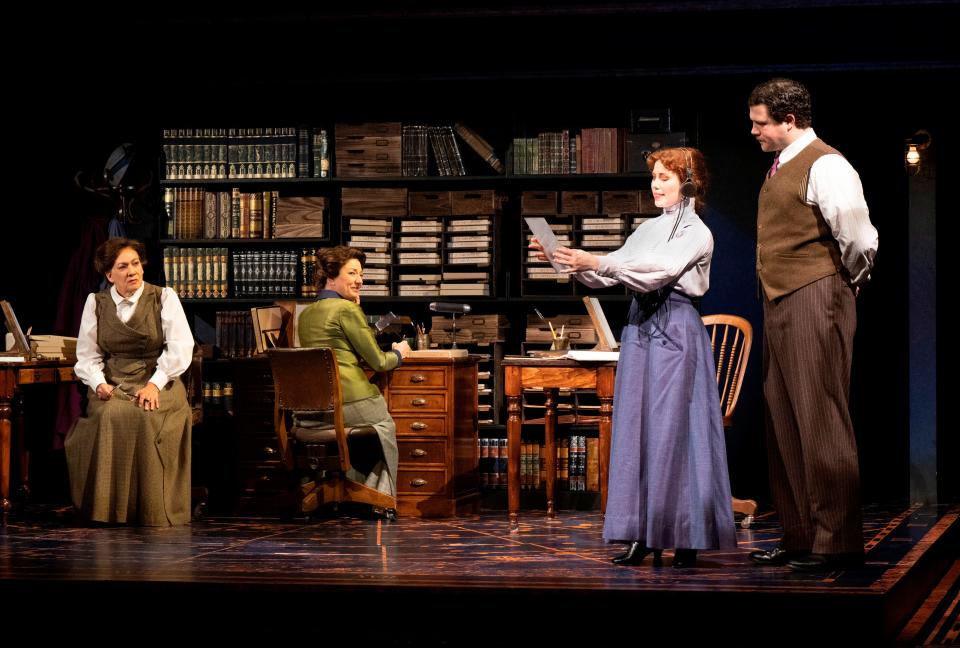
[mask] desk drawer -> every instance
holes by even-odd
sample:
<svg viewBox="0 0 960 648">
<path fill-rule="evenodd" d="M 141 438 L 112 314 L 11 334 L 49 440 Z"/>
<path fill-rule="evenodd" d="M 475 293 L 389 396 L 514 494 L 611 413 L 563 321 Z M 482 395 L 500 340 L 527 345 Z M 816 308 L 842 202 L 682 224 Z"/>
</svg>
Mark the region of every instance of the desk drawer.
<svg viewBox="0 0 960 648">
<path fill-rule="evenodd" d="M 17 376 L 18 384 L 54 383 L 58 381 L 59 373 L 60 369 L 48 367 L 49 368 L 40 368 L 20 369 Z"/>
<path fill-rule="evenodd" d="M 243 416 L 238 416 L 234 418 L 234 432 L 239 436 L 244 436 L 257 435 L 264 438 L 271 436 L 275 436 L 275 431 L 272 412 L 256 414 L 245 411 Z"/>
<path fill-rule="evenodd" d="M 443 392 L 430 391 L 420 392 L 409 392 L 397 393 L 391 389 L 390 393 L 389 412 L 446 412 L 447 393 Z"/>
<path fill-rule="evenodd" d="M 395 370 L 392 375 L 390 383 L 392 387 L 436 387 L 441 388 L 445 386 L 446 382 L 445 378 L 447 370 L 432 368 L 402 367 Z"/>
<path fill-rule="evenodd" d="M 272 417 L 275 406 L 276 399 L 274 389 L 267 390 L 245 390 L 235 391 L 234 397 L 235 409 L 238 416 L 255 416 L 263 414 Z"/>
<path fill-rule="evenodd" d="M 412 441 L 398 440 L 399 452 L 399 461 L 402 466 L 412 468 L 424 464 L 445 464 L 445 443 L 442 441 Z"/>
<path fill-rule="evenodd" d="M 288 473 L 282 465 L 260 464 L 241 464 L 240 475 L 243 491 L 247 494 L 270 494 L 279 492 L 287 488 Z"/>
<path fill-rule="evenodd" d="M 397 485 L 397 493 L 420 494 L 425 495 L 443 493 L 446 489 L 446 470 L 440 470 L 433 471 L 429 470 L 410 470 L 400 469 Z"/>
<path fill-rule="evenodd" d="M 261 465 L 264 462 L 279 462 L 282 458 L 282 454 L 279 447 L 279 441 L 275 435 L 268 436 L 256 435 L 238 435 L 237 442 L 238 458 L 242 461 L 254 461 Z"/>
<path fill-rule="evenodd" d="M 404 415 L 402 416 L 393 414 L 393 417 L 396 425 L 398 437 L 411 436 L 427 436 L 431 437 L 435 436 L 446 437 L 445 421 L 445 417 Z"/>
</svg>

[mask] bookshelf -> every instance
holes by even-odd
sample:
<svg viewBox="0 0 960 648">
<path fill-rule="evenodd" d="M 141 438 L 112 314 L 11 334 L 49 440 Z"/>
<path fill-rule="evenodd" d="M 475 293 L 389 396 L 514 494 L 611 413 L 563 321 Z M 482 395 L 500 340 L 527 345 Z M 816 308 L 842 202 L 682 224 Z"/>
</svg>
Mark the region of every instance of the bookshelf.
<svg viewBox="0 0 960 648">
<path fill-rule="evenodd" d="M 246 130 L 232 139 L 230 129 L 165 131 L 164 158 L 161 162 L 166 214 L 159 236 L 167 283 L 176 287 L 196 326 L 204 328 L 215 357 L 227 360 L 209 362 L 212 378 L 221 388 L 236 381 L 232 364 L 254 354 L 249 307 L 281 300 L 312 298 L 316 249 L 343 243 L 367 252 L 363 298 L 367 312 L 393 311 L 426 322 L 430 300 L 471 303 L 476 318 L 459 318 L 457 342 L 478 357 L 479 455 L 495 505 L 507 482 L 493 475 L 506 467 L 502 357 L 545 345 L 529 336 L 531 307 L 546 304 L 553 313 L 579 313 L 581 294 L 599 295 L 624 312 L 631 297 L 621 286 L 596 292 L 555 274 L 525 250 L 530 235 L 522 216 L 543 215 L 566 244 L 602 254 L 618 248 L 639 222 L 655 213 L 645 171 L 627 174 L 626 129 L 589 129 L 589 137 L 565 131 L 506 141 L 505 165 L 477 132 L 465 126 L 476 148 L 455 128 L 389 122 Z M 571 414 L 562 418 L 561 447 L 568 448 L 565 489 L 576 506 L 595 502 L 587 471 L 595 441 L 596 394 L 573 392 L 560 395 Z M 524 439 L 527 465 L 542 442 L 533 424 Z M 536 422 L 539 394 L 524 394 L 524 420 Z M 434 317 L 433 346 L 448 346 L 453 337 Z M 212 395 L 213 421 L 228 425 L 233 418 Z M 525 488 L 535 500 L 542 488 L 529 465 Z M 497 333 L 471 333 L 469 325 L 491 326 Z M 239 463 L 262 459 L 237 448 Z M 317 150 L 321 130 L 327 136 L 322 152 Z"/>
</svg>

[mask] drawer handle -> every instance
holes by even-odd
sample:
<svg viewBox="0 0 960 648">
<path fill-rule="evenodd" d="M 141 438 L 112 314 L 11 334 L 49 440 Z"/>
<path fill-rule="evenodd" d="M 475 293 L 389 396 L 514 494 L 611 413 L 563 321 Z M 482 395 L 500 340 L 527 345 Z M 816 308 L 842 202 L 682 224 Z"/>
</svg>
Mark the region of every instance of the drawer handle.
<svg viewBox="0 0 960 648">
<path fill-rule="evenodd" d="M 271 456 L 275 454 L 276 454 L 276 450 L 273 447 L 267 446 L 263 448 L 265 455 Z"/>
<path fill-rule="evenodd" d="M 419 422 L 410 423 L 410 428 L 413 430 L 423 430 L 427 428 L 429 426 L 425 423 L 417 421 Z"/>
<path fill-rule="evenodd" d="M 423 479 L 419 478 L 416 479 L 412 480 L 411 479 L 410 485 L 413 487 L 418 487 L 416 488 L 422 487 L 427 485 L 427 481 Z"/>
<path fill-rule="evenodd" d="M 410 377 L 410 382 L 415 383 L 421 383 L 426 381 L 426 379 L 425 375 L 421 374 L 415 374 Z"/>
<path fill-rule="evenodd" d="M 427 456 L 428 452 L 424 450 L 419 448 L 418 448 L 411 450 L 410 455 L 413 457 L 423 457 Z"/>
<path fill-rule="evenodd" d="M 269 475 L 263 475 L 259 477 L 259 481 L 262 482 L 267 482 L 271 479 Z"/>
<path fill-rule="evenodd" d="M 416 398 L 411 401 L 412 406 L 423 406 L 427 405 L 428 401 L 426 399 L 422 398 Z"/>
</svg>

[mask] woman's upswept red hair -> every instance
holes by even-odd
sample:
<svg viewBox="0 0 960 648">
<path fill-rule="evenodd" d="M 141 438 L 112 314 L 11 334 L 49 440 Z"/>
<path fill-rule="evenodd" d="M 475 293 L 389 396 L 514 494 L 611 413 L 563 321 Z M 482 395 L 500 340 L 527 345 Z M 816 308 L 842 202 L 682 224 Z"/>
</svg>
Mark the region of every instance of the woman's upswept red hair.
<svg viewBox="0 0 960 648">
<path fill-rule="evenodd" d="M 705 196 L 709 187 L 709 176 L 704 157 L 698 149 L 688 147 L 660 148 L 648 156 L 647 165 L 651 172 L 658 161 L 669 171 L 676 174 L 682 183 L 686 180 L 689 168 L 691 179 L 696 188 L 695 199 L 695 209 L 698 215 L 703 217 L 705 208 Z"/>
</svg>

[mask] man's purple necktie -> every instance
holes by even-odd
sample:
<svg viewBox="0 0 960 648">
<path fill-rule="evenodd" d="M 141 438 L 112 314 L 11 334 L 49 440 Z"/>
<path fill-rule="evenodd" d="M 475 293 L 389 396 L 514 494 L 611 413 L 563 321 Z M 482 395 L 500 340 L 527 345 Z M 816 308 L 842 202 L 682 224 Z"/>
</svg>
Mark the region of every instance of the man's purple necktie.
<svg viewBox="0 0 960 648">
<path fill-rule="evenodd" d="M 776 153 L 774 161 L 768 173 L 768 177 L 773 177 L 776 173 L 778 169 L 779 163 L 779 153 Z"/>
</svg>

